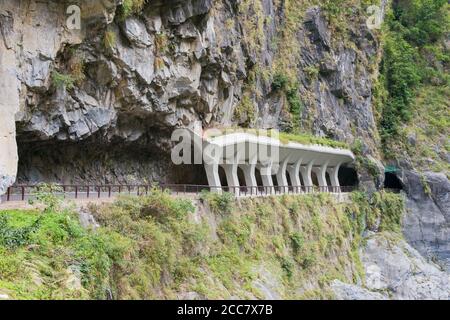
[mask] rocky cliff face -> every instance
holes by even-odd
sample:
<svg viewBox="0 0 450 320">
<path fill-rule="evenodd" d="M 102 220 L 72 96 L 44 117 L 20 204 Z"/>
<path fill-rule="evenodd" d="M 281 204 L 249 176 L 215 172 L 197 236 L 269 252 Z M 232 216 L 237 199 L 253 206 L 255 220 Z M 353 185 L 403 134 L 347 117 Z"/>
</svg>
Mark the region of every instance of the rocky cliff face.
<svg viewBox="0 0 450 320">
<path fill-rule="evenodd" d="M 408 211 L 404 217 L 403 226 L 405 237 L 422 255 L 438 263 L 448 271 L 450 270 L 450 245 L 448 240 L 450 237 L 450 184 L 448 179 L 444 174 L 440 173 L 427 172 L 422 175 L 416 172 L 407 171 L 404 176 L 404 181 L 407 187 L 408 196 L 407 203 Z"/>
<path fill-rule="evenodd" d="M 379 300 L 394 299 L 402 300 L 433 299 L 448 300 L 450 297 L 450 277 L 448 273 L 442 271 L 440 267 L 433 263 L 426 260 L 422 255 L 403 240 L 388 234 L 372 234 L 367 237 L 366 244 L 362 250 L 362 259 L 366 271 L 365 288 L 354 285 L 346 284 L 336 280 L 331 285 L 338 299 L 353 300 Z"/>
<path fill-rule="evenodd" d="M 171 1 L 149 1 L 140 11 L 126 17 L 121 12 L 120 1 L 79 1 L 82 17 L 81 30 L 69 30 L 67 26 L 67 4 L 58 1 L 4 0 L 0 8 L 0 27 L 2 35 L 2 78 L 9 86 L 3 88 L 2 111 L 10 147 L 2 163 L 10 162 L 12 167 L 1 168 L 2 184 L 7 185 L 14 181 L 17 162 L 14 139 L 14 116 L 20 157 L 19 182 L 44 180 L 72 182 L 79 181 L 105 181 L 105 172 L 96 170 L 99 164 L 93 162 L 99 148 L 107 147 L 102 154 L 101 167 L 107 167 L 106 182 L 134 180 L 143 173 L 150 179 L 174 182 L 176 177 L 166 177 L 171 168 L 158 166 L 170 148 L 170 134 L 174 127 L 188 127 L 200 120 L 204 127 L 239 125 L 263 128 L 279 128 L 302 127 L 315 134 L 349 142 L 362 136 L 366 152 L 376 155 L 376 129 L 371 104 L 371 62 L 377 57 L 378 47 L 376 37 L 366 28 L 364 16 L 356 15 L 350 23 L 344 39 L 335 38 L 333 28 L 323 10 L 305 2 L 305 8 L 297 9 L 298 22 L 289 27 L 292 9 L 277 1 L 213 1 L 209 0 Z M 284 70 L 290 70 L 295 81 L 295 95 L 301 98 L 302 111 L 296 118 L 289 109 L 289 99 L 283 91 L 274 89 L 273 80 Z M 131 161 L 140 174 L 124 169 L 119 154 L 128 149 L 138 161 Z M 361 172 L 363 180 L 371 180 Z M 53 154 L 61 154 L 56 161 Z"/>
</svg>

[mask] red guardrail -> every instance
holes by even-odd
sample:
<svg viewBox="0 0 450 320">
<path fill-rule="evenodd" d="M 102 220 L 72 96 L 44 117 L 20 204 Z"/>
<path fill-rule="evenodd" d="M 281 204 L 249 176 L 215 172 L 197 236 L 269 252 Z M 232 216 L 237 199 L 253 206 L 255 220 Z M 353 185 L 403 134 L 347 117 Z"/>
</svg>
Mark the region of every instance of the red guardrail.
<svg viewBox="0 0 450 320">
<path fill-rule="evenodd" d="M 354 191 L 357 187 L 349 186 L 333 187 L 303 186 L 273 186 L 275 187 L 261 186 L 250 187 L 244 186 L 217 186 L 195 185 L 183 184 L 185 185 L 169 184 L 162 184 L 157 186 L 163 190 L 167 190 L 176 195 L 200 194 L 203 191 L 216 191 L 229 192 L 241 196 L 256 196 L 305 193 L 341 193 Z M 154 185 L 54 185 L 55 193 L 70 199 L 81 199 L 110 198 L 117 195 L 128 194 L 139 195 L 147 195 Z M 6 194 L 0 197 L 2 201 L 23 201 L 34 198 L 36 193 L 43 186 L 35 185 L 16 185 L 8 188 Z"/>
</svg>

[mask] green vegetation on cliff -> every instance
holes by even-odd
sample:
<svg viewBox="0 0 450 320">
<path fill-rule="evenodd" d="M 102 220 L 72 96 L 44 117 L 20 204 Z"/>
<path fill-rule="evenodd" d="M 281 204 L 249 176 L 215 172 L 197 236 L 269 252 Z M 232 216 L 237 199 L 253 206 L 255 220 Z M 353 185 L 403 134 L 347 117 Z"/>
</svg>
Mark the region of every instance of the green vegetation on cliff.
<svg viewBox="0 0 450 320">
<path fill-rule="evenodd" d="M 297 143 L 305 145 L 317 145 L 331 147 L 333 148 L 350 149 L 350 147 L 347 143 L 330 139 L 324 137 L 320 137 L 305 133 L 292 133 L 280 132 L 272 130 L 241 128 L 228 127 L 221 130 L 218 129 L 212 132 L 207 133 L 208 138 L 213 138 L 224 135 L 236 133 L 246 133 L 259 136 L 266 136 L 271 137 L 275 139 L 279 139 L 282 144 L 287 144 L 291 142 Z"/>
<path fill-rule="evenodd" d="M 50 299 L 67 298 L 101 299 L 112 297 L 118 299 L 159 299 L 183 297 L 214 298 L 266 298 L 270 295 L 282 298 L 325 298 L 332 297 L 327 285 L 335 278 L 348 282 L 358 281 L 364 272 L 358 254 L 362 232 L 366 228 L 398 231 L 399 219 L 403 204 L 399 195 L 377 193 L 369 200 L 365 194 L 355 193 L 350 202 L 338 203 L 326 194 L 241 199 L 237 201 L 229 194 L 204 194 L 196 209 L 191 200 L 176 198 L 156 189 L 147 197 L 127 197 L 119 199 L 115 203 L 91 207 L 92 212 L 102 227 L 94 230 L 82 229 L 73 210 L 54 207 L 45 211 L 0 211 L 0 292 L 19 299 L 29 298 Z"/>
<path fill-rule="evenodd" d="M 345 39 L 346 45 L 356 49 L 356 44 L 349 40 L 354 33 L 350 27 L 356 24 L 359 28 L 360 22 L 354 23 L 359 19 L 363 22 L 367 7 L 373 4 L 380 5 L 380 0 L 295 0 L 273 1 L 273 8 L 269 9 L 263 0 L 242 0 L 238 5 L 239 20 L 243 29 L 243 41 L 250 55 L 256 59 L 249 72 L 247 79 L 247 89 L 255 100 L 261 95 L 261 82 L 265 86 L 272 89 L 271 93 L 279 95 L 283 99 L 284 113 L 288 114 L 289 118 L 286 122 L 284 130 L 295 133 L 309 129 L 310 125 L 302 116 L 308 105 L 316 106 L 315 93 L 305 83 L 304 79 L 313 84 L 318 77 L 320 72 L 319 62 L 315 61 L 305 61 L 302 57 L 302 47 L 315 45 L 300 35 L 305 28 L 305 17 L 308 10 L 314 8 L 320 9 L 327 22 L 327 28 L 332 36 L 331 41 L 341 41 Z M 266 32 L 271 23 L 276 26 L 276 33 Z M 270 60 L 265 58 L 268 52 L 273 53 Z M 274 10 L 275 15 L 270 15 L 270 10 Z M 227 24 L 233 26 L 233 20 Z M 327 57 L 322 57 L 325 62 Z"/>
<path fill-rule="evenodd" d="M 446 158 L 448 151 L 448 137 L 450 133 L 450 96 L 448 70 L 450 59 L 450 53 L 445 40 L 448 34 L 450 19 L 448 2 L 444 0 L 416 0 L 412 1 L 395 1 L 387 15 L 387 20 L 383 36 L 384 40 L 384 54 L 381 66 L 381 76 L 380 81 L 382 85 L 377 88 L 376 96 L 381 98 L 378 102 L 378 109 L 381 110 L 380 130 L 384 145 L 385 154 L 389 158 L 403 157 L 409 159 L 412 164 L 421 170 L 430 168 L 436 171 L 443 171 L 449 168 Z"/>
<path fill-rule="evenodd" d="M 119 9 L 119 19 L 122 20 L 126 19 L 128 17 L 133 14 L 136 14 L 142 11 L 147 1 L 148 0 L 123 0 L 120 8 Z"/>
<path fill-rule="evenodd" d="M 290 133 L 286 133 L 282 132 L 280 135 L 280 139 L 283 143 L 292 142 L 308 145 L 318 145 L 332 147 L 332 148 L 351 149 L 347 143 L 334 140 L 322 137 L 315 136 L 310 134 L 302 133 L 295 133 L 297 134 Z"/>
<path fill-rule="evenodd" d="M 82 299 L 104 297 L 108 284 L 106 280 L 112 266 L 111 260 L 120 244 L 114 240 L 120 240 L 120 236 L 110 232 L 106 233 L 101 230 L 95 233 L 84 230 L 80 225 L 76 216 L 68 211 L 45 213 L 34 211 L 8 211 L 0 213 L 0 292 L 6 294 L 15 299 Z M 77 280 L 81 274 L 81 281 Z"/>
</svg>

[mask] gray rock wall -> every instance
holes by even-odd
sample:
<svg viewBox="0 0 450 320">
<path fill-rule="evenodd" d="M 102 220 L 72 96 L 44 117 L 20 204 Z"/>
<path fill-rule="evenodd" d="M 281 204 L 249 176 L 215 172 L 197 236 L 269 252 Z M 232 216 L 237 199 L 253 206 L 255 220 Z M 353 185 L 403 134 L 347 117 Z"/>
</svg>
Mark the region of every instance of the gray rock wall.
<svg viewBox="0 0 450 320">
<path fill-rule="evenodd" d="M 407 206 L 407 212 L 404 217 L 403 222 L 403 229 L 405 237 L 419 252 L 429 259 L 436 261 L 448 271 L 450 271 L 450 183 L 447 177 L 441 173 L 426 172 L 422 174 L 411 171 L 406 171 L 404 175 L 404 182 L 408 193 Z"/>
<path fill-rule="evenodd" d="M 77 36 L 67 33 L 63 28 L 65 5 L 51 1 L 47 2 L 5 0 L 0 3 L 0 193 L 4 192 L 8 186 L 14 182 L 17 174 L 18 159 L 16 139 L 16 121 L 21 119 L 23 115 L 29 113 L 31 108 L 26 99 L 31 98 L 32 92 L 45 92 L 53 60 L 64 43 L 73 43 L 80 40 Z M 36 114 L 42 113 L 39 109 Z"/>
<path fill-rule="evenodd" d="M 19 108 L 19 82 L 16 72 L 17 67 L 14 50 L 12 50 L 14 41 L 14 22 L 11 12 L 0 10 L 0 194 L 3 194 L 8 186 L 14 183 L 17 171 L 17 165 L 18 159 L 15 135 L 15 115 Z"/>
<path fill-rule="evenodd" d="M 119 1 L 81 1 L 82 31 L 67 30 L 65 11 L 67 4 L 58 1 L 6 0 L 0 4 L 2 39 L 1 46 L 7 47 L 10 82 L 4 94 L 14 101 L 1 101 L 9 107 L 1 109 L 3 121 L 8 122 L 10 151 L 2 152 L 1 163 L 8 161 L 13 167 L 0 173 L 11 178 L 7 184 L 14 180 L 17 159 L 14 142 L 14 114 L 20 154 L 31 154 L 20 150 L 32 144 L 56 145 L 58 141 L 78 143 L 84 141 L 105 145 L 121 143 L 126 145 L 148 143 L 146 147 L 155 155 L 170 150 L 169 137 L 173 128 L 193 126 L 194 121 L 201 121 L 204 127 L 216 125 L 225 126 L 240 124 L 240 119 L 235 119 L 234 112 L 252 81 L 253 90 L 250 96 L 255 118 L 249 126 L 282 129 L 293 124 L 284 95 L 271 89 L 271 81 L 260 70 L 271 70 L 279 52 L 274 44 L 280 37 L 287 13 L 280 3 L 270 0 L 260 1 L 260 12 L 243 12 L 245 1 L 230 0 L 150 1 L 141 13 L 123 20 L 116 16 Z M 316 7 L 304 7 L 304 22 L 299 24 L 296 36 L 300 54 L 296 72 L 304 106 L 299 125 L 316 134 L 350 142 L 357 136 L 363 138 L 367 152 L 376 155 L 376 130 L 371 104 L 371 76 L 367 63 L 378 51 L 377 39 L 366 29 L 362 15 L 349 22 L 349 40 L 336 39 L 322 11 Z M 253 18 L 263 28 L 258 50 L 250 44 L 248 23 Z M 320 68 L 317 77 L 311 79 L 305 70 L 312 67 Z M 27 170 L 32 159 L 21 159 L 20 170 Z M 73 77 L 69 82 L 55 79 L 55 74 Z M 140 171 L 149 173 L 150 162 Z M 22 172 L 21 177 L 31 176 L 31 172 Z M 51 176 L 51 172 L 40 172 L 41 176 Z M 121 163 L 110 156 L 112 162 Z"/>
<path fill-rule="evenodd" d="M 450 275 L 432 262 L 428 261 L 416 250 L 405 241 L 393 235 L 382 233 L 369 236 L 362 250 L 362 258 L 366 275 L 364 282 L 364 287 L 352 284 L 346 284 L 336 280 L 332 284 L 332 289 L 338 299 L 351 300 L 377 300 L 384 299 L 407 300 L 450 300 Z"/>
</svg>

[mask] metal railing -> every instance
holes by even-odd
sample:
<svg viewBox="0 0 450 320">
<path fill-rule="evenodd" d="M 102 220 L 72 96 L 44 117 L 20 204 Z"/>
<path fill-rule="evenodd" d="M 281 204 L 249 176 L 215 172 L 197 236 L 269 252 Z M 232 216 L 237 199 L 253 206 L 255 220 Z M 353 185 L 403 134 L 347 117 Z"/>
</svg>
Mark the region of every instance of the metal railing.
<svg viewBox="0 0 450 320">
<path fill-rule="evenodd" d="M 205 185 L 175 184 L 161 184 L 155 186 L 176 195 L 199 195 L 202 191 L 217 192 L 227 192 L 235 194 L 237 196 L 261 196 L 291 194 L 314 193 L 345 193 L 354 191 L 357 187 L 349 186 L 334 187 L 330 186 L 323 187 L 313 186 L 249 186 L 209 186 Z M 91 199 L 110 198 L 118 195 L 122 195 L 126 194 L 139 196 L 148 194 L 155 185 L 54 185 L 54 194 L 69 199 Z M 37 185 L 16 185 L 8 188 L 6 194 L 1 196 L 1 202 L 20 201 L 25 201 L 34 199 L 41 186 Z"/>
</svg>

